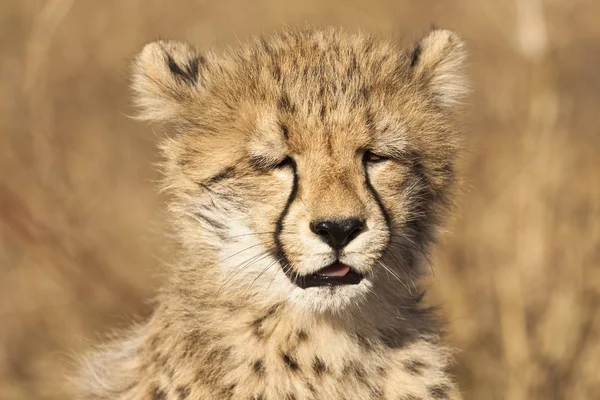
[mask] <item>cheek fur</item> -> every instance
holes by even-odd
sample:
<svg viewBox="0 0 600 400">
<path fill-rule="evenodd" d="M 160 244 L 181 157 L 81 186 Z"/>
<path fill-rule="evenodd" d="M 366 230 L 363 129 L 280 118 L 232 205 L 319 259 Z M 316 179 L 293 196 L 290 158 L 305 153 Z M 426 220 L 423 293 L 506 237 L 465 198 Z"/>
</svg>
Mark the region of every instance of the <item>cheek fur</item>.
<svg viewBox="0 0 600 400">
<path fill-rule="evenodd" d="M 391 162 L 380 165 L 376 165 L 369 169 L 369 175 L 372 187 L 377 193 L 390 219 L 391 229 L 405 220 L 410 200 L 411 194 L 415 191 L 417 183 L 410 173 L 409 167 Z"/>
<path fill-rule="evenodd" d="M 250 222 L 250 228 L 256 236 L 260 237 L 262 242 L 270 249 L 274 248 L 276 226 L 279 219 L 291 192 L 293 183 L 293 174 L 289 171 L 276 171 L 265 173 L 247 180 L 248 181 L 240 184 L 246 186 L 246 197 L 247 201 L 242 206 L 244 212 Z"/>
</svg>

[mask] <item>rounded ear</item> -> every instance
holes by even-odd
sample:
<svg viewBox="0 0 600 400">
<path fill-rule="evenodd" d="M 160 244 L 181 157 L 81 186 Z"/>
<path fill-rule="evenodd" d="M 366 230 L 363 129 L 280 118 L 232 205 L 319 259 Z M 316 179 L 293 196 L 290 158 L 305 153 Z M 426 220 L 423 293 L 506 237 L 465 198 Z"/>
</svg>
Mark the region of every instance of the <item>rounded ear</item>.
<svg viewBox="0 0 600 400">
<path fill-rule="evenodd" d="M 142 50 L 136 57 L 133 64 L 132 85 L 134 93 L 134 101 L 140 110 L 139 118 L 143 120 L 158 121 L 172 120 L 182 115 L 185 106 L 185 102 L 193 98 L 203 91 L 199 81 L 200 70 L 206 60 L 192 46 L 181 42 L 160 40 L 145 45 Z"/>
<path fill-rule="evenodd" d="M 464 97 L 468 91 L 468 83 L 463 71 L 466 54 L 464 42 L 453 31 L 434 29 L 414 47 L 411 54 L 411 66 L 413 78 L 427 87 L 438 103 L 445 107 L 453 106 Z"/>
</svg>

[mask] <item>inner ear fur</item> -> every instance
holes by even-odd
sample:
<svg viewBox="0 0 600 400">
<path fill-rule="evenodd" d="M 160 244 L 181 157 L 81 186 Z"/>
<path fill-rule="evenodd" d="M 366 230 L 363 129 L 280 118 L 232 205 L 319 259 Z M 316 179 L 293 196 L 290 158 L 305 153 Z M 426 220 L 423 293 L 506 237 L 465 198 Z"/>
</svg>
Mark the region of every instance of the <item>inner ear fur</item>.
<svg viewBox="0 0 600 400">
<path fill-rule="evenodd" d="M 413 48 L 410 54 L 410 66 L 414 79 L 421 82 L 440 105 L 444 107 L 449 107 L 454 105 L 462 99 L 468 91 L 468 84 L 463 70 L 466 56 L 465 44 L 456 33 L 448 30 L 435 29 L 417 43 Z"/>
</svg>

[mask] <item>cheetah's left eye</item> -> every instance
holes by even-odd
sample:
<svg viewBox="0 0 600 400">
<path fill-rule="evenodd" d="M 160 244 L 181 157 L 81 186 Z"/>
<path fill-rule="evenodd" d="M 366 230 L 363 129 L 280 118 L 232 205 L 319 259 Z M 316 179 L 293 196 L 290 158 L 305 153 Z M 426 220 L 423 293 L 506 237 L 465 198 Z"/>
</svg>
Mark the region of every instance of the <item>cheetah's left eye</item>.
<svg viewBox="0 0 600 400">
<path fill-rule="evenodd" d="M 373 163 L 378 163 L 389 160 L 389 158 L 387 157 L 381 156 L 371 152 L 372 151 L 365 151 L 364 156 L 363 155 L 364 162 Z"/>
</svg>

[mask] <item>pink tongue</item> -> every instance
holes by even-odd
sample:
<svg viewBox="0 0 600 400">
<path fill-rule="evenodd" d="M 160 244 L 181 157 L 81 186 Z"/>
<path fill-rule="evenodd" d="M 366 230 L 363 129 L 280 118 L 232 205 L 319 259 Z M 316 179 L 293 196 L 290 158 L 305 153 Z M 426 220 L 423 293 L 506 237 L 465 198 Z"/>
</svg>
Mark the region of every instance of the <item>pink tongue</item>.
<svg viewBox="0 0 600 400">
<path fill-rule="evenodd" d="M 346 265 L 339 263 L 337 263 L 322 269 L 317 272 L 317 275 L 323 276 L 340 277 L 344 276 L 350 271 L 350 267 Z"/>
</svg>

